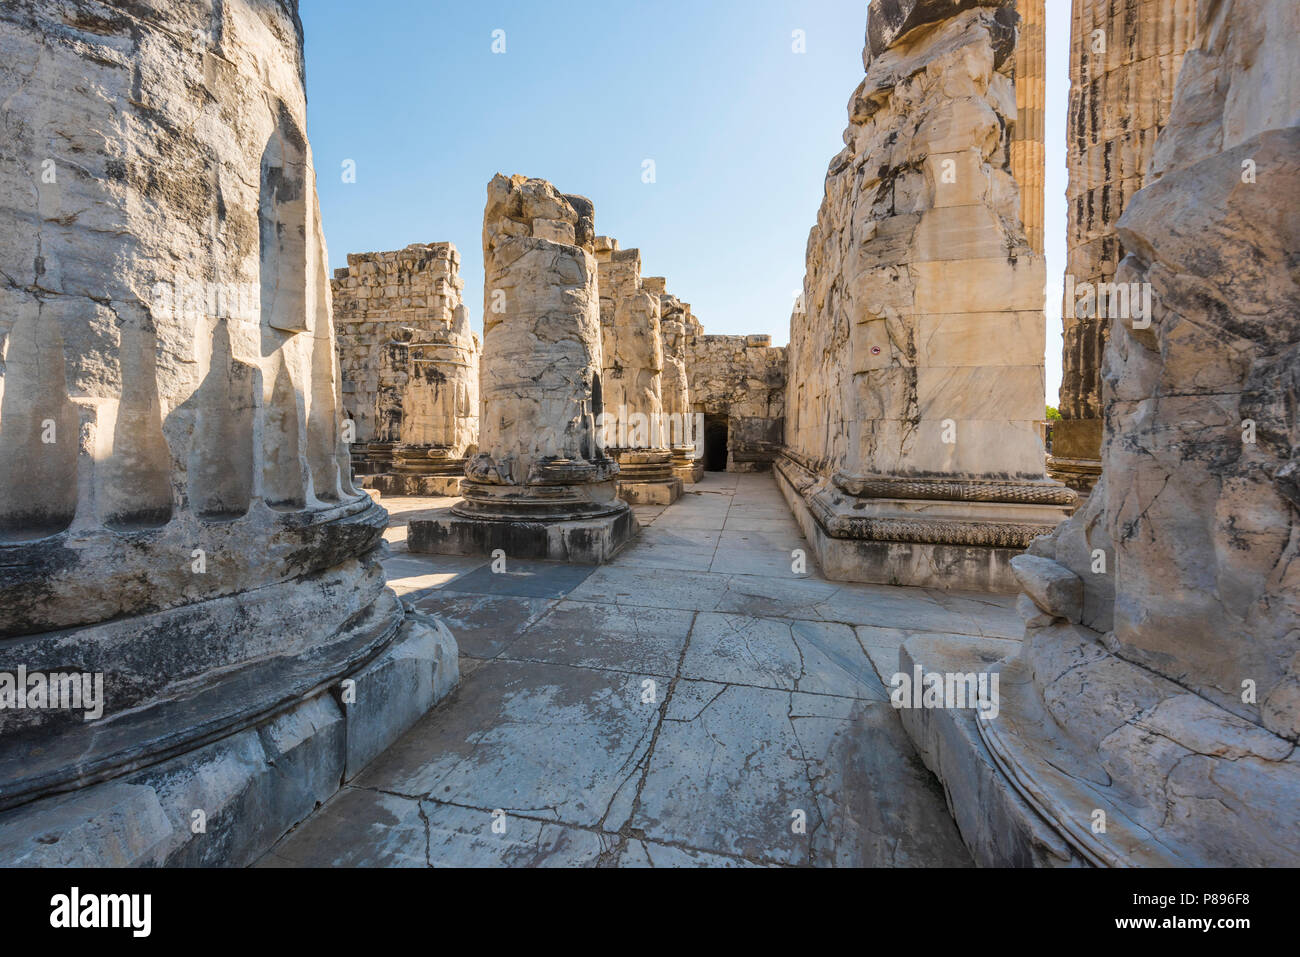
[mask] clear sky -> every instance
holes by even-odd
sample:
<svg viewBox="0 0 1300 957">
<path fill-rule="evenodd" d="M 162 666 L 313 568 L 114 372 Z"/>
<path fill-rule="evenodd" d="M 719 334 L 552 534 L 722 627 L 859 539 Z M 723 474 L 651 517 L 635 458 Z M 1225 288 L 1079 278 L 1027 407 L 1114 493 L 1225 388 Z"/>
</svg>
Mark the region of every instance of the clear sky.
<svg viewBox="0 0 1300 957">
<path fill-rule="evenodd" d="M 862 77 L 865 0 L 373 0 L 302 0 L 306 37 L 309 129 L 332 268 L 346 265 L 346 253 L 398 249 L 411 243 L 453 241 L 461 252 L 466 303 L 481 330 L 482 290 L 481 222 L 487 183 L 496 172 L 540 177 L 595 201 L 597 231 L 641 250 L 645 276 L 666 276 L 669 291 L 689 302 L 710 334 L 771 334 L 774 344 L 787 343 L 790 309 L 802 285 L 806 242 L 820 205 L 828 162 L 841 148 L 849 98 Z M 1048 270 L 1047 397 L 1054 406 L 1060 378 L 1060 285 L 1064 266 L 1065 110 L 1068 91 L 1068 0 L 1048 0 L 1047 214 Z M 344 182 L 344 162 L 355 163 L 355 182 Z M 795 31 L 802 31 L 804 53 L 797 53 Z M 654 182 L 646 183 L 647 160 L 653 161 Z"/>
</svg>

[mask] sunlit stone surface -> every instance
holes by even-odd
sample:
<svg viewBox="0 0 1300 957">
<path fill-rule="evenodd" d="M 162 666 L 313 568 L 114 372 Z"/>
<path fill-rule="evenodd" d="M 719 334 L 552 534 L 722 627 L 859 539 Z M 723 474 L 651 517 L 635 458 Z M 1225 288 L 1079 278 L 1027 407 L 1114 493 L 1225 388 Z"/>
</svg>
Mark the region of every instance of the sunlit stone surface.
<svg viewBox="0 0 1300 957">
<path fill-rule="evenodd" d="M 295 4 L 269 0 L 111 5 L 69 1 L 0 5 L 0 184 L 0 357 L 0 673 L 84 673 L 102 681 L 102 715 L 9 702 L 0 712 L 0 861 L 21 863 L 244 864 L 323 800 L 455 683 L 458 663 L 451 637 L 405 615 L 376 558 L 387 514 L 350 483 L 323 241 L 306 127 L 301 33 Z M 219 840 L 191 831 L 193 810 L 203 810 Z M 376 697 L 399 685 L 401 705 L 378 709 Z M 355 707 L 335 696 L 344 679 L 359 691 Z"/>
<path fill-rule="evenodd" d="M 791 321 L 784 453 L 777 466 L 783 488 L 823 567 L 834 578 L 881 583 L 1009 591 L 1015 587 L 1009 559 L 1067 515 L 1074 493 L 1045 477 L 1041 425 L 1044 407 L 1044 262 L 1025 240 L 1009 146 L 1017 110 L 1012 65 L 1017 36 L 1014 3 L 887 1 L 869 6 L 865 79 L 851 98 L 845 148 L 830 164 L 819 222 L 810 235 L 804 293 Z"/>
</svg>

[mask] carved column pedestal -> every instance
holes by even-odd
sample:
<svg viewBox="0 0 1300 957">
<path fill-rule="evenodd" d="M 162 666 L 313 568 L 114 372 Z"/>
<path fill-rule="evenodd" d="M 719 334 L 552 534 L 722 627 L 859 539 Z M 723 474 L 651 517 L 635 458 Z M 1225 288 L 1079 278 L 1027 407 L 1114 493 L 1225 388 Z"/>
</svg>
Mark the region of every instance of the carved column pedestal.
<svg viewBox="0 0 1300 957">
<path fill-rule="evenodd" d="M 683 480 L 675 473 L 671 450 L 665 449 L 625 449 L 621 450 L 608 450 L 619 464 L 620 470 L 618 485 L 620 497 L 633 505 L 670 505 L 679 498 L 683 490 Z"/>
</svg>

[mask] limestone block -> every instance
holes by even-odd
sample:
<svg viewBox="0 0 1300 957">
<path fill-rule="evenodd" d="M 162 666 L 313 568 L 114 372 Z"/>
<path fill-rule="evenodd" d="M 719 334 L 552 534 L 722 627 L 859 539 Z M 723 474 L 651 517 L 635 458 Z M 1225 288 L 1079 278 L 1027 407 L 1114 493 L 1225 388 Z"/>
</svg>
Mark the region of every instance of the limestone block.
<svg viewBox="0 0 1300 957">
<path fill-rule="evenodd" d="M 342 780 L 350 780 L 455 687 L 459 680 L 458 650 L 455 638 L 443 623 L 436 618 L 408 613 L 398 637 L 383 655 L 350 678 L 351 685 L 336 690 L 347 721 L 346 762 Z"/>
<path fill-rule="evenodd" d="M 1037 608 L 1055 618 L 1063 618 L 1076 623 L 1082 618 L 1084 585 L 1082 579 L 1068 569 L 1048 559 L 1031 555 L 1021 555 L 1011 562 L 1024 592 Z"/>
</svg>

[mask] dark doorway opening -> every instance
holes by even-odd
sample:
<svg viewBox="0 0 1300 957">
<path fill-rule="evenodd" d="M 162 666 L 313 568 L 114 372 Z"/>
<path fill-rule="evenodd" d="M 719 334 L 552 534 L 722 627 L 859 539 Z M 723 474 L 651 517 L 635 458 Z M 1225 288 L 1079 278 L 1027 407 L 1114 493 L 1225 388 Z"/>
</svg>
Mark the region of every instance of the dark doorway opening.
<svg viewBox="0 0 1300 957">
<path fill-rule="evenodd" d="M 704 458 L 706 471 L 719 472 L 726 472 L 728 457 L 728 417 L 724 415 L 710 415 L 706 414 L 704 418 Z"/>
</svg>

